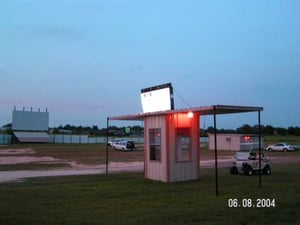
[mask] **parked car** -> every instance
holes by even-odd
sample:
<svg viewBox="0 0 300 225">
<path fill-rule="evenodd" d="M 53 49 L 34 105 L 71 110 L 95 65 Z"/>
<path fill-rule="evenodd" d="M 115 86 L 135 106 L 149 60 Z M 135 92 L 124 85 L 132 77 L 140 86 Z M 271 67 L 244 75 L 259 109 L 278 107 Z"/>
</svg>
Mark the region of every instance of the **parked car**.
<svg viewBox="0 0 300 225">
<path fill-rule="evenodd" d="M 111 142 L 111 144 L 110 144 L 112 148 L 116 150 L 127 151 L 133 151 L 135 148 L 135 143 L 133 141 L 127 140 L 118 140 Z"/>
<path fill-rule="evenodd" d="M 114 146 L 112 145 L 120 141 L 126 141 L 123 139 L 112 139 L 112 140 L 107 142 L 107 145 L 110 147 Z"/>
<path fill-rule="evenodd" d="M 251 152 L 237 152 L 234 158 L 233 166 L 230 169 L 230 173 L 234 175 L 235 174 L 243 173 L 250 176 L 254 174 L 255 172 L 259 172 L 259 169 L 261 169 L 262 173 L 268 175 L 272 174 L 271 173 L 271 164 L 270 159 L 266 157 L 263 153 L 260 153 L 261 165 L 261 167 L 259 167 L 259 153 L 253 152 L 249 151 Z"/>
<path fill-rule="evenodd" d="M 296 149 L 295 147 L 286 143 L 275 143 L 277 144 L 273 144 L 266 147 L 266 150 L 269 151 L 285 151 L 283 152 L 291 151 L 295 151 Z"/>
</svg>

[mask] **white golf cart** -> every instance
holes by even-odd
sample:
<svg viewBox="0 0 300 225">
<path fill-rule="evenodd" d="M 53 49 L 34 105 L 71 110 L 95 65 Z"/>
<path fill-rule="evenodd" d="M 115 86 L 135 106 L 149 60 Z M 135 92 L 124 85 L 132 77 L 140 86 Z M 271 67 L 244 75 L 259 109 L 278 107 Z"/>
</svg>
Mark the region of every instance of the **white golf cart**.
<svg viewBox="0 0 300 225">
<path fill-rule="evenodd" d="M 237 152 L 234 158 L 233 166 L 230 169 L 230 173 L 234 175 L 235 174 L 243 173 L 250 176 L 257 172 L 259 172 L 259 153 L 249 151 L 251 152 Z M 263 174 L 270 175 L 271 173 L 271 166 L 270 161 L 271 160 L 266 157 L 265 157 L 264 153 L 260 153 L 261 163 L 261 170 Z"/>
</svg>

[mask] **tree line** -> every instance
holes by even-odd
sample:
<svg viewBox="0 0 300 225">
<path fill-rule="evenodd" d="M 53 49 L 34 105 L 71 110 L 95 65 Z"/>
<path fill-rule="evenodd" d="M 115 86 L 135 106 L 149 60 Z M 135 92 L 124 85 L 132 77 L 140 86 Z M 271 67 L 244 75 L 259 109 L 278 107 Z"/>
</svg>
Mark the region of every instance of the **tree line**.
<svg viewBox="0 0 300 225">
<path fill-rule="evenodd" d="M 96 125 L 90 126 L 77 126 L 68 124 L 66 125 L 61 125 L 49 129 L 51 133 L 56 134 L 70 133 L 71 134 L 83 134 L 95 136 L 103 136 L 107 135 L 107 129 L 108 128 L 100 128 Z M 286 128 L 278 127 L 274 127 L 270 125 L 261 125 L 261 134 L 266 136 L 271 135 L 291 135 L 300 136 L 300 127 L 290 127 Z M 124 127 L 110 126 L 108 130 L 108 134 L 111 136 L 123 136 L 130 135 L 143 136 L 144 132 L 144 127 L 137 125 L 133 126 L 128 126 Z M 258 125 L 252 126 L 248 124 L 244 124 L 236 129 L 228 129 L 220 128 L 222 129 L 217 128 L 217 133 L 225 133 L 248 134 L 258 134 Z M 214 133 L 214 128 L 211 126 L 206 129 L 200 129 L 200 136 L 206 136 L 210 133 Z M 11 124 L 7 124 L 2 127 L 2 133 L 11 133 Z"/>
<path fill-rule="evenodd" d="M 108 135 L 111 136 L 125 136 L 130 135 L 143 136 L 143 127 L 139 126 L 128 126 L 124 127 L 110 126 L 108 130 L 107 129 L 108 128 L 99 128 L 95 125 L 91 126 L 75 126 L 67 124 L 68 125 L 63 126 L 61 125 L 57 127 L 53 128 L 50 129 L 53 134 L 71 133 L 74 134 L 83 134 L 95 136 L 106 136 L 108 131 Z"/>
<path fill-rule="evenodd" d="M 78 134 L 82 134 L 97 135 L 102 136 L 107 135 L 107 128 L 99 128 L 95 125 L 90 127 L 91 126 L 77 126 L 67 125 L 63 126 L 61 125 L 53 129 L 53 132 L 56 133 L 64 132 L 64 130 L 69 130 L 73 132 L 71 133 Z M 286 128 L 278 127 L 274 127 L 270 125 L 261 125 L 260 130 L 261 130 L 261 134 L 266 136 L 271 135 L 293 135 L 300 136 L 300 127 L 290 127 Z M 111 136 L 121 136 L 132 135 L 143 136 L 144 132 L 144 127 L 137 125 L 136 126 L 120 127 L 114 126 L 110 126 L 108 130 L 108 134 Z M 217 133 L 225 133 L 248 134 L 258 134 L 258 125 L 252 126 L 248 124 L 244 124 L 236 129 L 228 129 L 220 128 L 222 129 L 217 129 Z M 208 136 L 209 133 L 214 133 L 214 128 L 210 126 L 206 130 L 200 129 L 200 136 Z"/>
<path fill-rule="evenodd" d="M 284 135 L 282 136 L 289 135 L 293 135 L 300 136 L 300 127 L 290 127 L 286 128 L 278 127 L 274 127 L 270 125 L 265 125 L 267 126 L 261 125 L 260 130 L 261 130 L 261 134 L 266 136 L 271 135 Z M 258 134 L 259 127 L 256 125 L 252 126 L 247 124 L 245 124 L 240 127 L 236 129 L 217 129 L 217 132 L 220 133 L 228 133 L 247 134 Z M 214 128 L 213 127 L 209 127 L 203 132 L 208 133 L 212 133 L 214 132 Z"/>
</svg>

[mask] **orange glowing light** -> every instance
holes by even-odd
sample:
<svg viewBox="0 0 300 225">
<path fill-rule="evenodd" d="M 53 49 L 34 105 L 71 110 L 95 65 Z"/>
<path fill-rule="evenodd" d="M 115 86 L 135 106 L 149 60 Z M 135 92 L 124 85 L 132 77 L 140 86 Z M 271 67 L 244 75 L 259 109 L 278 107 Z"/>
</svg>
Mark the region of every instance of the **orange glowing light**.
<svg viewBox="0 0 300 225">
<path fill-rule="evenodd" d="M 189 111 L 187 114 L 188 119 L 189 118 L 193 118 L 194 115 L 192 111 Z"/>
<path fill-rule="evenodd" d="M 243 137 L 245 142 L 246 142 L 250 141 L 251 137 L 249 136 L 245 136 Z"/>
</svg>

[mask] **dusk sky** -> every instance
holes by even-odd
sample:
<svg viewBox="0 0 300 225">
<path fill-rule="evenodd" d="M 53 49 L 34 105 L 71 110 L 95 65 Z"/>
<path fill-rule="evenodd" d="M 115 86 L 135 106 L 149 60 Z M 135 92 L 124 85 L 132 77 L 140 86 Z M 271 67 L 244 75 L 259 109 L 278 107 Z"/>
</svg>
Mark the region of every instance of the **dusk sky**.
<svg viewBox="0 0 300 225">
<path fill-rule="evenodd" d="M 175 109 L 217 104 L 263 106 L 262 124 L 283 127 L 300 126 L 300 12 L 300 1 L 296 0 L 170 0 L 0 0 L 0 126 L 11 122 L 13 107 L 40 110 L 44 111 L 46 107 L 50 113 L 50 127 L 67 124 L 106 127 L 106 116 L 133 114 L 141 112 L 140 89 L 156 85 L 171 82 L 175 91 Z M 235 128 L 245 124 L 257 125 L 257 113 L 220 116 L 218 128 Z M 201 118 L 201 126 L 212 126 L 211 117 Z"/>
</svg>

